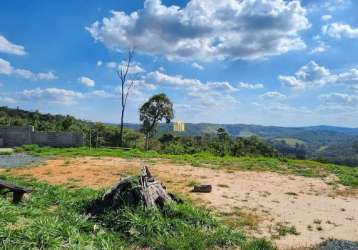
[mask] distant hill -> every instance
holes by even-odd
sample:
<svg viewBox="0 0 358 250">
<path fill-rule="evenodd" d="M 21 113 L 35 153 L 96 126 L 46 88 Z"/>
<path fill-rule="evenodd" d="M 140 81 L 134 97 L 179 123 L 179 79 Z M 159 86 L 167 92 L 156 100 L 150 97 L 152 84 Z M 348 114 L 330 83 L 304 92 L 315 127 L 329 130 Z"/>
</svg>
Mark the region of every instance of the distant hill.
<svg viewBox="0 0 358 250">
<path fill-rule="evenodd" d="M 224 128 L 227 132 L 233 136 L 238 137 L 257 136 L 265 140 L 282 151 L 284 147 L 291 148 L 295 148 L 297 144 L 303 146 L 306 154 L 308 158 L 324 160 L 331 162 L 354 166 L 358 166 L 358 155 L 352 148 L 353 143 L 358 140 L 358 128 L 350 128 L 331 126 L 292 127 L 265 126 L 257 125 L 235 124 L 220 124 L 200 123 L 196 124 L 192 123 L 186 123 L 186 131 L 177 135 L 186 136 L 200 136 L 206 133 L 215 133 L 218 128 Z M 161 133 L 172 132 L 173 128 L 172 124 L 161 124 L 159 131 Z M 126 127 L 137 130 L 141 128 L 139 124 L 126 124 Z"/>
<path fill-rule="evenodd" d="M 176 133 L 177 136 L 199 136 L 216 133 L 216 130 L 221 127 L 234 137 L 240 137 L 257 136 L 268 142 L 284 155 L 291 155 L 326 161 L 353 166 L 358 166 L 358 154 L 354 151 L 352 146 L 354 142 L 358 141 L 358 128 L 349 128 L 330 126 L 290 127 L 266 126 L 256 125 L 236 124 L 186 123 L 186 132 L 180 133 Z M 33 125 L 37 131 L 75 131 L 90 134 L 92 143 L 101 143 L 100 138 L 107 142 L 102 145 L 117 145 L 118 124 L 104 124 L 109 126 L 100 126 L 93 122 L 80 120 L 70 116 L 46 114 L 18 109 L 13 109 L 5 107 L 0 107 L 0 126 L 14 126 Z M 158 134 L 172 132 L 173 128 L 173 124 L 161 124 Z M 124 126 L 135 130 L 140 130 L 140 125 L 128 123 Z"/>
</svg>

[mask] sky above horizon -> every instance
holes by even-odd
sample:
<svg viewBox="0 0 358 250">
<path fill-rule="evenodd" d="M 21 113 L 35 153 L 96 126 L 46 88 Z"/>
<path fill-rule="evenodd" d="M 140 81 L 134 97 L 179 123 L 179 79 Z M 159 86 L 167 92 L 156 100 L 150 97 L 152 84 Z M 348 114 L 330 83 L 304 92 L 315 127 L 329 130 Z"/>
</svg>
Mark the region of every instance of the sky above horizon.
<svg viewBox="0 0 358 250">
<path fill-rule="evenodd" d="M 126 58 L 128 48 L 135 47 L 134 61 L 129 77 L 134 80 L 135 86 L 130 94 L 125 121 L 139 123 L 138 107 L 154 94 L 165 92 L 174 103 L 175 119 L 186 122 L 235 123 L 288 126 L 332 125 L 358 128 L 358 1 L 350 0 L 204 0 L 111 0 L 105 1 L 85 0 L 67 1 L 17 0 L 1 0 L 0 5 L 0 106 L 18 107 L 29 110 L 38 110 L 43 113 L 68 114 L 87 120 L 116 123 L 120 121 L 120 99 L 119 80 L 116 72 Z"/>
</svg>

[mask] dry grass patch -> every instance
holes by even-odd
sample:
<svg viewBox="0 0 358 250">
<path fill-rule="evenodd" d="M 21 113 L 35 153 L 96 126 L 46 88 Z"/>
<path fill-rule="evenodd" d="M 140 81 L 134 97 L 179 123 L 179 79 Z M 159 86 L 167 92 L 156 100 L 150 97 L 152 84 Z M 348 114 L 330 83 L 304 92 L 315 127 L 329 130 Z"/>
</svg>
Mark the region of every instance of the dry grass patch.
<svg viewBox="0 0 358 250">
<path fill-rule="evenodd" d="M 244 209 L 236 207 L 230 212 L 226 213 L 224 212 L 220 214 L 224 217 L 224 222 L 231 227 L 236 228 L 242 228 L 242 227 L 249 230 L 257 230 L 259 224 L 263 219 L 262 217 L 257 214 L 259 213 L 254 212 Z"/>
</svg>

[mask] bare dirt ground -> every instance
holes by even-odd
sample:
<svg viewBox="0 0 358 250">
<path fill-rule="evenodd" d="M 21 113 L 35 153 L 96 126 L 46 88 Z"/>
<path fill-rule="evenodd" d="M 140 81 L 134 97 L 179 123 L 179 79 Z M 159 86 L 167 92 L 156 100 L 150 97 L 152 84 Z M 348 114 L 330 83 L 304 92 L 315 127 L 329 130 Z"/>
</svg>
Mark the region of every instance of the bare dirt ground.
<svg viewBox="0 0 358 250">
<path fill-rule="evenodd" d="M 256 236 L 272 237 L 280 249 L 288 249 L 308 246 L 316 244 L 328 238 L 334 238 L 344 240 L 358 241 L 358 194 L 357 189 L 354 190 L 335 185 L 329 185 L 334 177 L 324 180 L 313 178 L 283 175 L 266 172 L 252 172 L 217 170 L 186 165 L 176 165 L 167 161 L 159 160 L 149 164 L 152 173 L 164 183 L 170 191 L 181 193 L 197 203 L 218 212 L 226 217 L 229 224 L 244 226 L 248 232 Z M 143 161 L 137 160 L 104 157 L 80 157 L 76 158 L 65 158 L 50 160 L 40 166 L 20 169 L 2 170 L 14 175 L 30 176 L 54 184 L 62 184 L 73 188 L 80 187 L 90 187 L 98 189 L 111 186 L 115 182 L 126 175 L 137 174 Z M 213 192 L 206 194 L 190 193 L 191 187 L 194 183 L 213 184 Z"/>
</svg>

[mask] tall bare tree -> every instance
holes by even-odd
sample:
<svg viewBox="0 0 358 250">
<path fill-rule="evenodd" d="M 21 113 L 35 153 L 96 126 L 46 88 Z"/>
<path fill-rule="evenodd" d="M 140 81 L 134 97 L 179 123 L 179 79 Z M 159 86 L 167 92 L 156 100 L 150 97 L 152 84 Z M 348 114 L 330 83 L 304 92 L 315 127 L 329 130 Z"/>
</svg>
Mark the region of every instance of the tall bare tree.
<svg viewBox="0 0 358 250">
<path fill-rule="evenodd" d="M 127 58 L 125 62 L 126 63 L 121 63 L 121 66 L 117 69 L 117 74 L 120 79 L 121 87 L 121 113 L 120 128 L 120 132 L 119 145 L 123 147 L 123 136 L 124 118 L 126 106 L 129 94 L 134 85 L 134 80 L 132 79 L 128 79 L 128 74 L 130 74 L 130 69 L 132 65 L 134 53 L 134 49 L 129 49 L 128 52 Z"/>
</svg>

